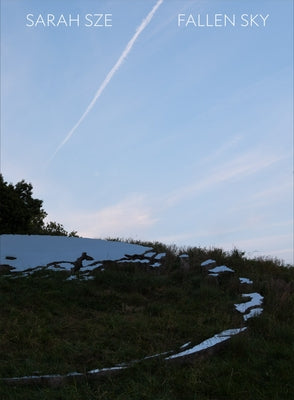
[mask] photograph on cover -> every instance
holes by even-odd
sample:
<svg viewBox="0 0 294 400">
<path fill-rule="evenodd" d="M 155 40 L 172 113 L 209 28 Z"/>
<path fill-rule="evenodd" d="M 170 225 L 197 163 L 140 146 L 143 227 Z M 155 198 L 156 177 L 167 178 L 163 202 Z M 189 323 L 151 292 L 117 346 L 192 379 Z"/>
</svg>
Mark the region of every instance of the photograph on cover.
<svg viewBox="0 0 294 400">
<path fill-rule="evenodd" d="M 293 0 L 1 0 L 1 138 L 0 205 L 0 398 L 11 400 L 39 399 L 86 400 L 204 400 L 293 399 L 294 322 L 293 213 Z"/>
<path fill-rule="evenodd" d="M 33 185 L 33 197 L 43 200 L 43 208 L 47 214 L 45 221 L 53 221 L 85 238 L 123 238 L 184 246 L 215 247 L 230 251 L 237 248 L 249 257 L 267 256 L 280 259 L 286 264 L 293 263 L 292 181 L 293 145 L 293 0 L 274 1 L 190 0 L 1 0 L 1 172 L 3 181 L 14 185 L 23 180 Z"/>
</svg>

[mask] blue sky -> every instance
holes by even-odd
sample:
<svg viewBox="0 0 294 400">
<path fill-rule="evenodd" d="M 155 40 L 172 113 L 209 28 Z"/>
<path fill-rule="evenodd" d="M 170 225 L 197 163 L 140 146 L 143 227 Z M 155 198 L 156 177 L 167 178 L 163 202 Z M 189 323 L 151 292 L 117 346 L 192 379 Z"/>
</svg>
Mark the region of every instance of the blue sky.
<svg viewBox="0 0 294 400">
<path fill-rule="evenodd" d="M 106 77 L 117 62 L 139 26 L 156 4 L 157 0 L 49 0 L 1 0 L 1 100 L 1 170 L 6 181 L 15 183 L 23 178 L 33 184 L 35 197 L 42 199 L 49 220 L 58 221 L 68 230 L 76 230 L 84 237 L 117 237 L 159 241 L 189 246 L 222 247 L 227 250 L 238 247 L 250 256 L 269 255 L 293 262 L 293 32 L 293 0 L 209 0 L 163 0 L 89 112 L 64 145 L 60 146 L 88 107 Z M 35 23 L 39 14 L 45 17 L 53 13 L 56 22 L 60 16 L 79 15 L 81 26 L 26 26 L 28 13 Z M 195 26 L 191 24 L 178 26 L 178 14 L 183 14 L 186 21 L 190 14 L 195 18 L 224 21 L 224 14 L 236 20 L 235 26 Z M 85 14 L 112 14 L 111 27 L 84 27 Z M 241 14 L 252 14 L 259 26 L 241 26 Z M 264 27 L 260 15 L 268 17 Z"/>
</svg>

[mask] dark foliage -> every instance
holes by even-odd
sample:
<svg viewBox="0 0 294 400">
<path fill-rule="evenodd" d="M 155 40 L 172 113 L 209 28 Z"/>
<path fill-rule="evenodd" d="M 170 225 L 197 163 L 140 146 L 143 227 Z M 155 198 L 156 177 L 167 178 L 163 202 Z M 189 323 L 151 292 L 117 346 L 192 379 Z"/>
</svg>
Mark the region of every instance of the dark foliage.
<svg viewBox="0 0 294 400">
<path fill-rule="evenodd" d="M 65 236 L 76 236 L 76 232 L 68 233 L 61 224 L 54 222 L 44 223 L 44 220 L 47 214 L 42 207 L 44 202 L 42 200 L 33 198 L 33 187 L 31 183 L 28 183 L 23 180 L 14 185 L 6 182 L 0 173 L 0 234 L 43 234 Z"/>
<path fill-rule="evenodd" d="M 15 186 L 4 181 L 3 176 L 0 174 L 0 193 L 1 197 L 0 210 L 0 233 L 19 234 L 33 234 L 40 233 L 44 225 L 43 221 L 47 214 L 42 208 L 42 200 L 32 198 L 32 185 L 23 180 L 17 183 Z"/>
</svg>

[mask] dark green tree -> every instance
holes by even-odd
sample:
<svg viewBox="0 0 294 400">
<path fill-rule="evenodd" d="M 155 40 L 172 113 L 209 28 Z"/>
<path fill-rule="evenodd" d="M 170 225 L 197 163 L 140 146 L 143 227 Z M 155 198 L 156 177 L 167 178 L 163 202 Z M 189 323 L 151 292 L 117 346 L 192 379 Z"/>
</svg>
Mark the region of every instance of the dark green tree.
<svg viewBox="0 0 294 400">
<path fill-rule="evenodd" d="M 0 234 L 43 234 L 69 236 L 76 236 L 76 232 L 68 233 L 61 224 L 54 222 L 44 223 L 44 220 L 47 214 L 42 207 L 44 201 L 33 198 L 33 188 L 31 183 L 27 183 L 23 180 L 17 183 L 15 186 L 4 181 L 2 174 L 0 174 Z"/>
<path fill-rule="evenodd" d="M 0 175 L 0 196 L 1 200 L 0 205 L 0 233 L 33 234 L 40 233 L 44 225 L 44 218 L 48 215 L 42 208 L 43 201 L 32 197 L 32 185 L 23 180 L 19 182 L 14 186 L 5 182 L 2 175 Z"/>
<path fill-rule="evenodd" d="M 58 236 L 68 236 L 73 237 L 71 236 L 77 237 L 77 232 L 75 231 L 73 231 L 69 233 L 67 232 L 62 224 L 50 221 L 50 222 L 45 225 L 42 231 L 42 235 L 43 234 Z"/>
</svg>

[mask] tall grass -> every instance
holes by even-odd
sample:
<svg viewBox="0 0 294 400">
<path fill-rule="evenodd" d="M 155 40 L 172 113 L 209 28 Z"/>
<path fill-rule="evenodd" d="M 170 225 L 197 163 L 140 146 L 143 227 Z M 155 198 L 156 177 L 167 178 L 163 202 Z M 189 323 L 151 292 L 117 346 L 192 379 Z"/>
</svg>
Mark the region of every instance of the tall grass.
<svg viewBox="0 0 294 400">
<path fill-rule="evenodd" d="M 196 344 L 225 329 L 239 327 L 243 324 L 242 316 L 234 310 L 234 303 L 241 301 L 241 294 L 250 291 L 256 291 L 264 296 L 264 313 L 259 317 L 248 320 L 246 333 L 232 338 L 219 352 L 210 357 L 198 357 L 186 364 L 166 363 L 159 359 L 150 359 L 133 365 L 116 376 L 103 378 L 99 382 L 91 381 L 82 384 L 74 383 L 57 388 L 43 387 L 10 387 L 0 383 L 1 398 L 9 400 L 28 399 L 170 399 L 282 399 L 292 399 L 294 395 L 293 373 L 294 357 L 294 269 L 287 268 L 275 260 L 267 259 L 248 259 L 238 250 L 228 253 L 220 249 L 178 248 L 157 244 L 155 250 L 168 253 L 162 270 L 149 271 L 132 264 L 121 266 L 113 264 L 103 272 L 98 270 L 91 281 L 67 281 L 65 272 L 40 271 L 28 277 L 0 277 L 1 336 L 0 341 L 0 377 L 9 377 L 36 374 L 83 372 L 96 368 L 110 367 L 118 363 L 127 362 L 169 350 L 175 350 L 188 341 Z M 235 270 L 235 274 L 213 281 L 205 279 L 200 263 L 209 257 L 215 259 L 219 265 L 224 264 Z M 178 254 L 188 252 L 191 268 L 189 272 L 181 272 Z M 253 280 L 253 286 L 239 285 L 238 276 L 244 276 Z"/>
</svg>

